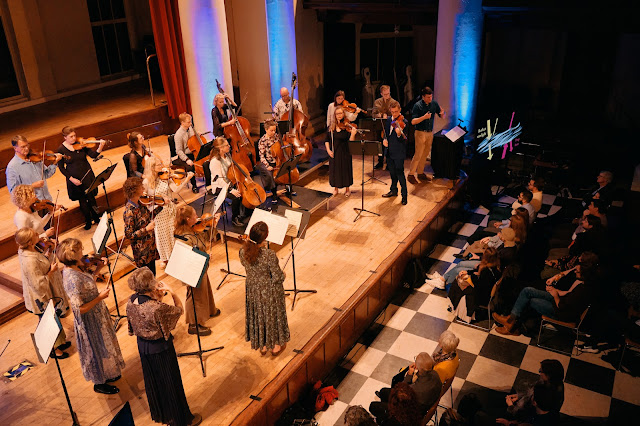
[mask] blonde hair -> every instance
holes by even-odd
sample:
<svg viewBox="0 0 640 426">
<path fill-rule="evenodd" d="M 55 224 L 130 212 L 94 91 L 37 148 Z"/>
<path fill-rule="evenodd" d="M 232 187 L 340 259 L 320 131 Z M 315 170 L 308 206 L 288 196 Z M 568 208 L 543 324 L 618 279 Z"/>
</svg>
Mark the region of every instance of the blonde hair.
<svg viewBox="0 0 640 426">
<path fill-rule="evenodd" d="M 175 228 L 174 233 L 179 234 L 193 232 L 192 228 L 188 224 L 189 220 L 195 212 L 195 210 L 192 206 L 186 205 L 182 205 L 177 208 L 175 219 Z"/>
<path fill-rule="evenodd" d="M 65 265 L 69 266 L 74 265 L 81 259 L 83 254 L 82 252 L 83 248 L 80 240 L 73 238 L 68 238 L 60 242 L 56 250 L 56 255 L 59 261 Z"/>
<path fill-rule="evenodd" d="M 390 86 L 388 85 L 381 85 L 379 89 L 379 90 L 382 95 L 382 92 L 386 90 L 390 90 Z"/>
<path fill-rule="evenodd" d="M 211 152 L 211 156 L 217 158 L 217 159 L 221 159 L 221 154 L 220 150 L 223 145 L 227 143 L 228 143 L 227 139 L 223 137 L 218 137 L 213 141 L 213 146 Z"/>
<path fill-rule="evenodd" d="M 178 118 L 181 124 L 187 120 L 187 118 L 191 118 L 191 115 L 185 112 L 184 112 L 180 114 L 179 114 Z"/>
<path fill-rule="evenodd" d="M 22 209 L 26 209 L 30 204 L 32 200 L 35 196 L 35 192 L 32 186 L 23 184 L 16 186 L 11 194 L 11 200 L 13 204 Z"/>
<path fill-rule="evenodd" d="M 336 119 L 336 114 L 338 110 L 343 111 L 344 114 L 344 109 L 340 106 L 339 106 L 334 109 L 334 116 L 330 126 L 330 131 L 335 131 L 338 121 L 337 117 Z M 346 116 L 343 116 L 343 122 L 346 118 Z"/>
<path fill-rule="evenodd" d="M 25 227 L 18 230 L 15 234 L 15 240 L 18 245 L 20 249 L 24 249 L 28 247 L 32 243 L 33 237 L 38 235 L 36 231 L 33 228 Z"/>
<path fill-rule="evenodd" d="M 157 161 L 156 157 L 150 156 L 145 158 L 145 162 L 144 173 L 143 171 L 142 179 L 147 181 L 147 185 L 152 189 L 155 189 L 158 175 L 155 168 Z"/>
<path fill-rule="evenodd" d="M 213 101 L 215 106 L 216 101 L 221 98 L 224 98 L 224 95 L 221 93 L 219 93 L 215 95 Z"/>
</svg>

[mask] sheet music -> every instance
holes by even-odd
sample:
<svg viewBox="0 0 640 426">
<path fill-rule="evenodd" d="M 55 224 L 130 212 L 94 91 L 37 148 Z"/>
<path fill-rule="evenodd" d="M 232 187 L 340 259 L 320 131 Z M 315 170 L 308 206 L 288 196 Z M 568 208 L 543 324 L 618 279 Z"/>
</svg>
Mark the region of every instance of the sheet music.
<svg viewBox="0 0 640 426">
<path fill-rule="evenodd" d="M 42 362 L 47 363 L 48 359 L 50 355 L 56 340 L 61 332 L 62 328 L 58 318 L 56 317 L 54 305 L 51 299 L 48 304 L 33 335 L 34 344 Z"/>
<path fill-rule="evenodd" d="M 92 242 L 95 254 L 99 254 L 103 242 L 108 236 L 110 232 L 110 229 L 108 225 L 107 213 L 105 212 L 102 216 L 100 220 L 92 237 Z"/>
<path fill-rule="evenodd" d="M 467 132 L 459 126 L 455 126 L 455 127 L 445 133 L 445 135 L 451 142 L 455 142 L 460 138 L 466 134 Z"/>
<path fill-rule="evenodd" d="M 202 277 L 208 267 L 208 256 L 194 251 L 192 247 L 177 238 L 171 255 L 165 270 L 166 273 L 192 287 L 198 287 Z"/>
<path fill-rule="evenodd" d="M 286 210 L 284 214 L 288 221 L 288 226 L 286 235 L 294 238 L 298 236 L 299 231 L 301 222 L 303 217 L 302 213 L 292 210 Z"/>
<path fill-rule="evenodd" d="M 266 223 L 269 229 L 269 232 L 266 240 L 275 244 L 282 245 L 288 229 L 289 221 L 286 217 L 273 214 L 262 209 L 256 208 L 253 213 L 245 231 L 248 236 L 252 226 L 256 223 L 261 221 Z"/>
<path fill-rule="evenodd" d="M 214 203 L 213 212 L 218 212 L 223 203 L 226 198 L 229 186 L 229 183 L 225 182 L 221 190 Z"/>
</svg>

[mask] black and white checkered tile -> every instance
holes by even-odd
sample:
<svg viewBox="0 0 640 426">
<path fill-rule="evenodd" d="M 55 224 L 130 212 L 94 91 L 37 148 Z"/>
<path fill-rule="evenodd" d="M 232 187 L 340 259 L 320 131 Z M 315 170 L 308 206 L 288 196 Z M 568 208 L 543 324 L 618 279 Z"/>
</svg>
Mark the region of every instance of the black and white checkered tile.
<svg viewBox="0 0 640 426">
<path fill-rule="evenodd" d="M 505 409 L 504 396 L 514 390 L 523 389 L 537 380 L 540 361 L 550 358 L 557 359 L 565 366 L 565 399 L 562 409 L 562 424 L 630 424 L 640 417 L 640 379 L 617 371 L 597 354 L 564 355 L 538 347 L 534 339 L 524 336 L 501 336 L 494 329 L 488 332 L 454 322 L 454 315 L 447 310 L 449 303 L 444 291 L 425 285 L 402 300 L 394 300 L 373 326 L 368 329 L 342 363 L 334 371 L 327 381 L 337 387 L 340 397 L 328 410 L 315 416 L 320 425 L 343 425 L 344 412 L 349 405 L 361 405 L 368 409 L 370 402 L 378 400 L 373 392 L 390 385 L 391 378 L 403 367 L 411 363 L 418 352 L 433 352 L 439 336 L 444 330 L 452 330 L 460 339 L 458 351 L 462 363 L 452 384 L 454 407 L 465 394 L 475 393 L 490 414 L 501 416 Z M 488 212 L 484 207 L 469 213 L 466 223 L 460 223 L 453 227 L 429 256 L 429 272 L 445 272 L 459 261 L 452 256 L 466 245 L 466 237 L 487 224 Z M 561 208 L 554 204 L 555 196 L 545 195 L 540 215 L 552 215 Z M 544 342 L 548 345 L 560 345 L 567 351 L 570 347 L 569 338 L 555 342 Z M 451 407 L 451 398 L 447 392 L 440 404 Z M 504 196 L 500 201 L 510 203 L 515 199 Z"/>
</svg>

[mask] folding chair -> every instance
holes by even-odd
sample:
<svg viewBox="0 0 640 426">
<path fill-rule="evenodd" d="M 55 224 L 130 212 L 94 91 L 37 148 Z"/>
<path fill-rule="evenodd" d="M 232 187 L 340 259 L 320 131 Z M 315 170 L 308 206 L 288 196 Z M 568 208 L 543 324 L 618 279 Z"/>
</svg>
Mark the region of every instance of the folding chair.
<svg viewBox="0 0 640 426">
<path fill-rule="evenodd" d="M 588 305 L 581 315 L 578 322 L 565 322 L 554 319 L 543 315 L 539 330 L 537 346 L 550 350 L 561 353 L 571 356 L 573 353 L 573 348 L 576 348 L 577 356 L 583 352 L 576 346 L 576 342 L 579 338 L 579 329 L 585 318 L 589 310 L 591 305 Z M 567 352 L 563 351 L 553 348 L 541 345 L 541 334 L 545 323 L 570 329 L 575 333 L 575 337 L 572 348 L 571 352 Z"/>
</svg>

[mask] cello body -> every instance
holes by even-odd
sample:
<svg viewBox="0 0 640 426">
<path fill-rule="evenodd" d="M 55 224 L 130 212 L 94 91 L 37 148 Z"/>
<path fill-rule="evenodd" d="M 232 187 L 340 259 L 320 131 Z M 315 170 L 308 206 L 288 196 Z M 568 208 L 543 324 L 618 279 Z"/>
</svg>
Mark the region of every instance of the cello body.
<svg viewBox="0 0 640 426">
<path fill-rule="evenodd" d="M 286 150 L 293 150 L 295 156 L 295 150 L 291 145 L 287 145 L 283 146 L 280 142 L 276 142 L 270 149 L 273 156 L 276 160 L 276 165 L 273 170 L 273 175 L 276 183 L 284 185 L 293 184 L 299 180 L 300 176 L 299 171 L 297 167 L 291 171 L 291 179 L 289 179 L 289 173 L 285 174 L 279 177 L 276 177 L 280 171 L 282 164 L 292 157 L 288 154 L 287 154 Z"/>
<path fill-rule="evenodd" d="M 266 201 L 266 193 L 264 188 L 251 179 L 248 169 L 235 161 L 232 156 L 232 163 L 227 173 L 227 177 L 229 181 L 236 185 L 242 196 L 242 203 L 246 208 L 255 209 Z"/>
<path fill-rule="evenodd" d="M 195 131 L 195 127 L 192 127 L 194 131 L 194 135 L 189 138 L 187 142 L 187 145 L 189 149 L 194 156 L 194 159 L 197 159 L 200 149 L 202 145 L 207 143 L 206 139 L 201 135 Z M 204 171 L 203 164 L 208 160 L 205 158 L 198 161 L 194 161 L 194 169 L 196 176 L 203 177 L 204 175 Z"/>
<path fill-rule="evenodd" d="M 224 133 L 225 137 L 229 142 L 231 148 L 230 152 L 234 160 L 238 163 L 242 165 L 248 170 L 253 170 L 256 157 L 255 147 L 249 138 L 250 132 L 250 123 L 248 119 L 240 116 L 236 116 L 236 124 L 232 126 L 228 126 L 224 128 Z"/>
<path fill-rule="evenodd" d="M 283 115 L 282 120 L 287 120 L 290 124 L 290 131 L 285 136 L 286 139 L 285 144 L 290 145 L 294 148 L 294 155 L 301 155 L 299 162 L 306 162 L 310 160 L 312 155 L 313 147 L 309 139 L 305 136 L 309 121 L 309 117 L 303 113 L 296 109 L 293 109 L 293 116 L 290 116 L 291 109 Z"/>
</svg>

